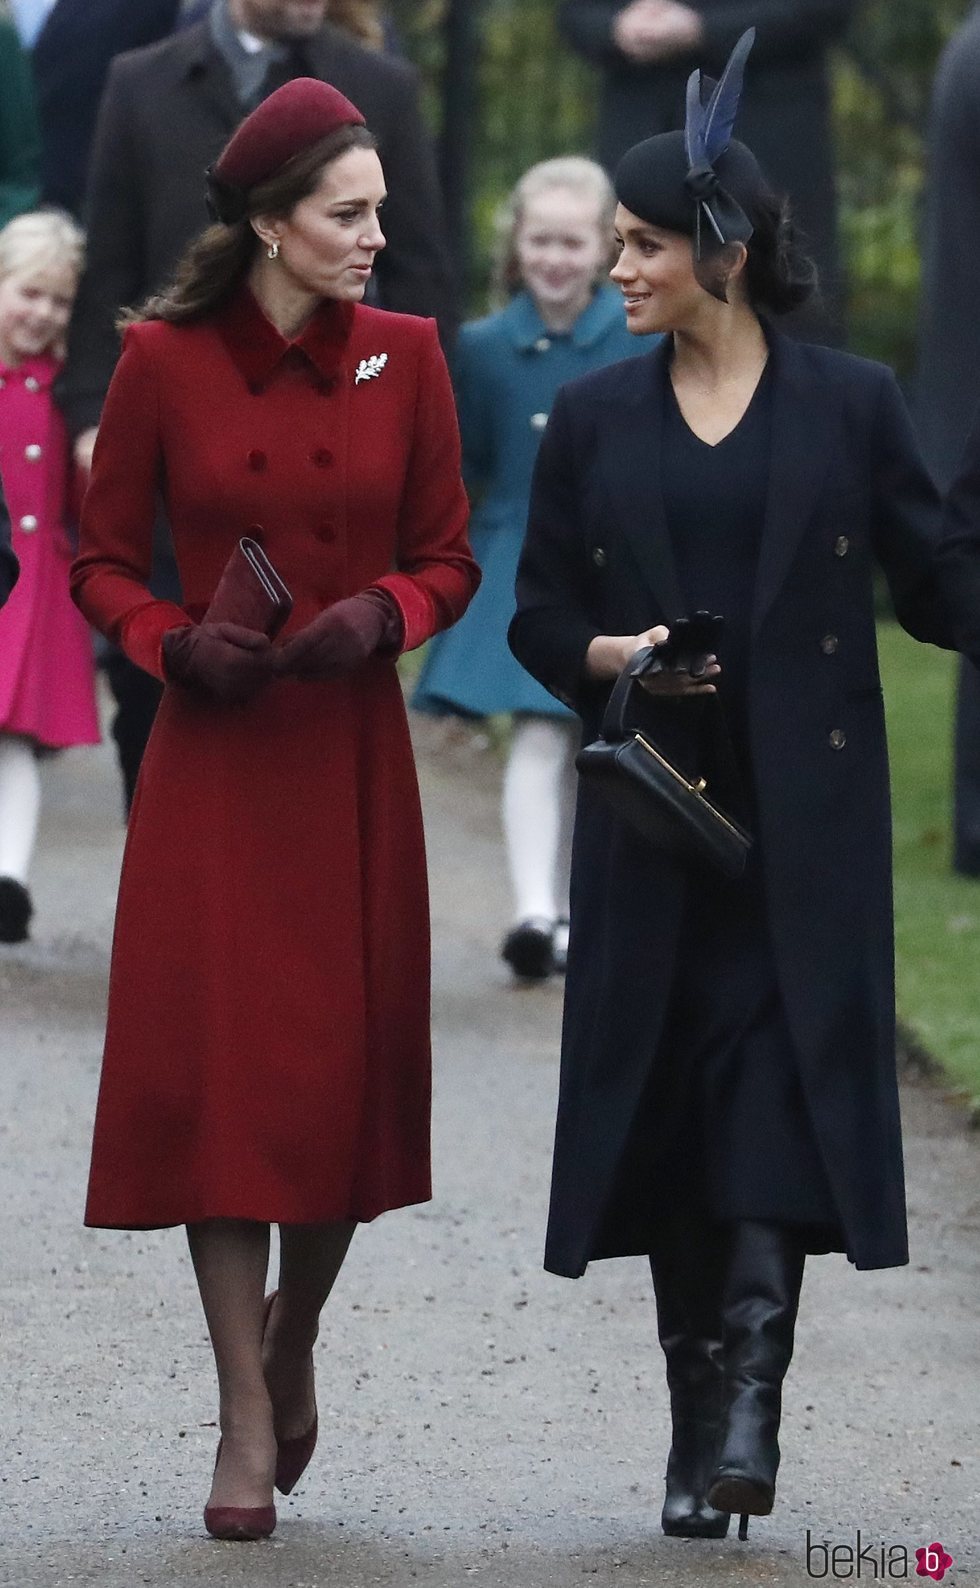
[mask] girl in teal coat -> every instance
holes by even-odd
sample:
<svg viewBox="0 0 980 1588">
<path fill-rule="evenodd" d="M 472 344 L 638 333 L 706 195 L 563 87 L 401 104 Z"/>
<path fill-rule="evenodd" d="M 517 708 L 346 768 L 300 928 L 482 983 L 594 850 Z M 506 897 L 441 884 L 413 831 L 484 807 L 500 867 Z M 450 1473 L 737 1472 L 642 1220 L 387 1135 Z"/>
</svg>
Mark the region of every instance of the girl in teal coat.
<svg viewBox="0 0 980 1588">
<path fill-rule="evenodd" d="M 637 346 L 626 328 L 621 295 L 603 282 L 611 260 L 613 194 L 601 167 L 579 156 L 536 164 L 520 179 L 504 211 L 499 285 L 512 296 L 504 310 L 465 326 L 459 338 L 454 371 L 467 482 L 477 503 L 470 528 L 473 547 L 484 582 L 461 623 L 431 644 L 413 703 L 419 710 L 475 717 L 513 713 L 514 725 L 503 793 L 503 822 L 514 900 L 514 921 L 502 947 L 503 957 L 521 979 L 542 979 L 563 966 L 567 926 L 567 893 L 574 786 L 575 717 L 522 668 L 507 648 L 506 631 L 514 610 L 514 579 L 524 536 L 530 485 L 539 443 L 558 387 L 580 375 L 636 354 Z"/>
</svg>

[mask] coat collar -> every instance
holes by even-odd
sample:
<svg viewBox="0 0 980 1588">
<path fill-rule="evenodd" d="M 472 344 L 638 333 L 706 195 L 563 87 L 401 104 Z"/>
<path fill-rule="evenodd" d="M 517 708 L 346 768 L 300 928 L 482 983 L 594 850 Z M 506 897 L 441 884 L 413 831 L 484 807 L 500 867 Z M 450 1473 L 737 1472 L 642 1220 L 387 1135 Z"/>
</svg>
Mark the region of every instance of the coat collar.
<svg viewBox="0 0 980 1588">
<path fill-rule="evenodd" d="M 602 284 L 595 292 L 589 304 L 573 325 L 568 340 L 577 348 L 591 348 L 610 330 L 625 323 L 620 293 Z M 503 325 L 514 346 L 521 351 L 530 352 L 542 338 L 551 339 L 556 336 L 546 325 L 535 305 L 530 293 L 521 290 L 501 313 Z"/>
<path fill-rule="evenodd" d="M 263 389 L 273 377 L 288 355 L 299 355 L 323 383 L 333 383 L 349 340 L 355 305 L 323 299 L 304 330 L 293 340 L 286 339 L 265 315 L 248 286 L 244 285 L 215 317 L 217 329 L 228 351 L 250 389 L 256 391 Z"/>
<path fill-rule="evenodd" d="M 841 415 L 841 394 L 816 367 L 807 348 L 766 325 L 774 383 L 773 390 L 770 477 L 752 614 L 753 629 L 758 630 L 785 580 L 802 537 L 814 513 L 830 461 L 839 446 Z M 673 342 L 668 336 L 649 353 L 624 365 L 628 381 L 619 401 L 607 406 L 601 455 L 604 481 L 639 570 L 668 625 L 685 612 L 666 520 L 661 484 L 664 391 Z"/>
<path fill-rule="evenodd" d="M 29 378 L 36 383 L 35 389 L 47 391 L 52 387 L 61 367 L 61 362 L 49 353 L 25 360 L 14 366 L 7 366 L 0 359 L 0 374 L 6 382 L 26 383 Z"/>
<path fill-rule="evenodd" d="M 329 80 L 330 72 L 336 64 L 338 57 L 353 54 L 370 56 L 370 52 L 361 50 L 332 24 L 325 23 L 318 34 L 308 40 L 298 41 L 290 46 L 287 57 L 296 67 L 295 75 L 308 75 Z M 174 35 L 167 43 L 179 62 L 182 75 L 197 75 L 218 63 L 226 65 L 214 40 L 209 19 L 205 18 Z"/>
</svg>

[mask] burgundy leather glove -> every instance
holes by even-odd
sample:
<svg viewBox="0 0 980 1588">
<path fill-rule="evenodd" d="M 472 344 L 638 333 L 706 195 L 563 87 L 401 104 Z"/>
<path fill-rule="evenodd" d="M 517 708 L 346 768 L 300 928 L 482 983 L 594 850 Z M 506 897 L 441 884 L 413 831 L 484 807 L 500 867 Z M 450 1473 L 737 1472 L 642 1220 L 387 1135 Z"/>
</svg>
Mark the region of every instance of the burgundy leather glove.
<svg viewBox="0 0 980 1588">
<path fill-rule="evenodd" d="M 267 635 L 234 623 L 205 623 L 183 626 L 166 632 L 162 641 L 165 673 L 169 679 L 195 692 L 225 704 L 243 703 L 252 700 L 273 677 L 273 650 Z"/>
<path fill-rule="evenodd" d="M 321 613 L 276 652 L 276 672 L 307 680 L 324 680 L 353 672 L 379 650 L 394 652 L 400 643 L 402 630 L 401 614 L 395 602 L 382 591 L 370 589 L 339 601 Z"/>
</svg>

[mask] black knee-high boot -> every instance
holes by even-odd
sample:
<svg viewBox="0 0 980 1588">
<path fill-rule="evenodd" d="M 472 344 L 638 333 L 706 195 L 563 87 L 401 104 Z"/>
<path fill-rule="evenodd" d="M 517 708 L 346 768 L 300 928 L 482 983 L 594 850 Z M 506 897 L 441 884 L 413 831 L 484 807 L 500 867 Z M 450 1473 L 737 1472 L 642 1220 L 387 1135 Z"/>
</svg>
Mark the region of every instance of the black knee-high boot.
<svg viewBox="0 0 980 1588">
<path fill-rule="evenodd" d="M 724 1273 L 724 1234 L 718 1227 L 691 1220 L 662 1228 L 650 1259 L 657 1307 L 659 1339 L 665 1356 L 671 1407 L 672 1441 L 666 1471 L 666 1495 L 662 1515 L 663 1531 L 670 1536 L 720 1538 L 727 1534 L 730 1516 L 708 1505 L 705 1496 L 716 1462 L 724 1392 L 722 1354 L 721 1304 Z"/>
<path fill-rule="evenodd" d="M 783 1378 L 791 1360 L 805 1257 L 799 1237 L 789 1225 L 741 1220 L 731 1226 L 731 1245 L 722 1307 L 726 1398 L 716 1467 L 707 1492 L 710 1504 L 722 1510 L 743 1515 L 741 1537 L 745 1536 L 748 1515 L 766 1515 L 772 1510 L 780 1455 L 778 1442 Z"/>
</svg>

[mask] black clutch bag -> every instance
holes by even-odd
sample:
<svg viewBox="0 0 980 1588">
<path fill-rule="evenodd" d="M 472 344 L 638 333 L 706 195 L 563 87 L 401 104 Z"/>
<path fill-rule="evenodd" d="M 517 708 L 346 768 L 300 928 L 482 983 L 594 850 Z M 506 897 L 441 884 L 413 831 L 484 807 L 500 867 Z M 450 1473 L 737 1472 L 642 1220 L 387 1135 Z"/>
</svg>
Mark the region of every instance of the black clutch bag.
<svg viewBox="0 0 980 1588">
<path fill-rule="evenodd" d="M 654 742 L 651 735 L 627 724 L 639 678 L 650 664 L 650 648 L 636 653 L 615 684 L 604 715 L 600 738 L 580 751 L 575 762 L 580 775 L 597 786 L 617 814 L 651 844 L 689 864 L 707 866 L 734 880 L 743 875 L 753 840 L 748 831 L 709 795 L 706 778 L 688 774 Z M 717 696 L 698 701 L 703 758 L 724 771 L 724 781 L 737 789 L 738 779 L 731 743 Z"/>
</svg>

